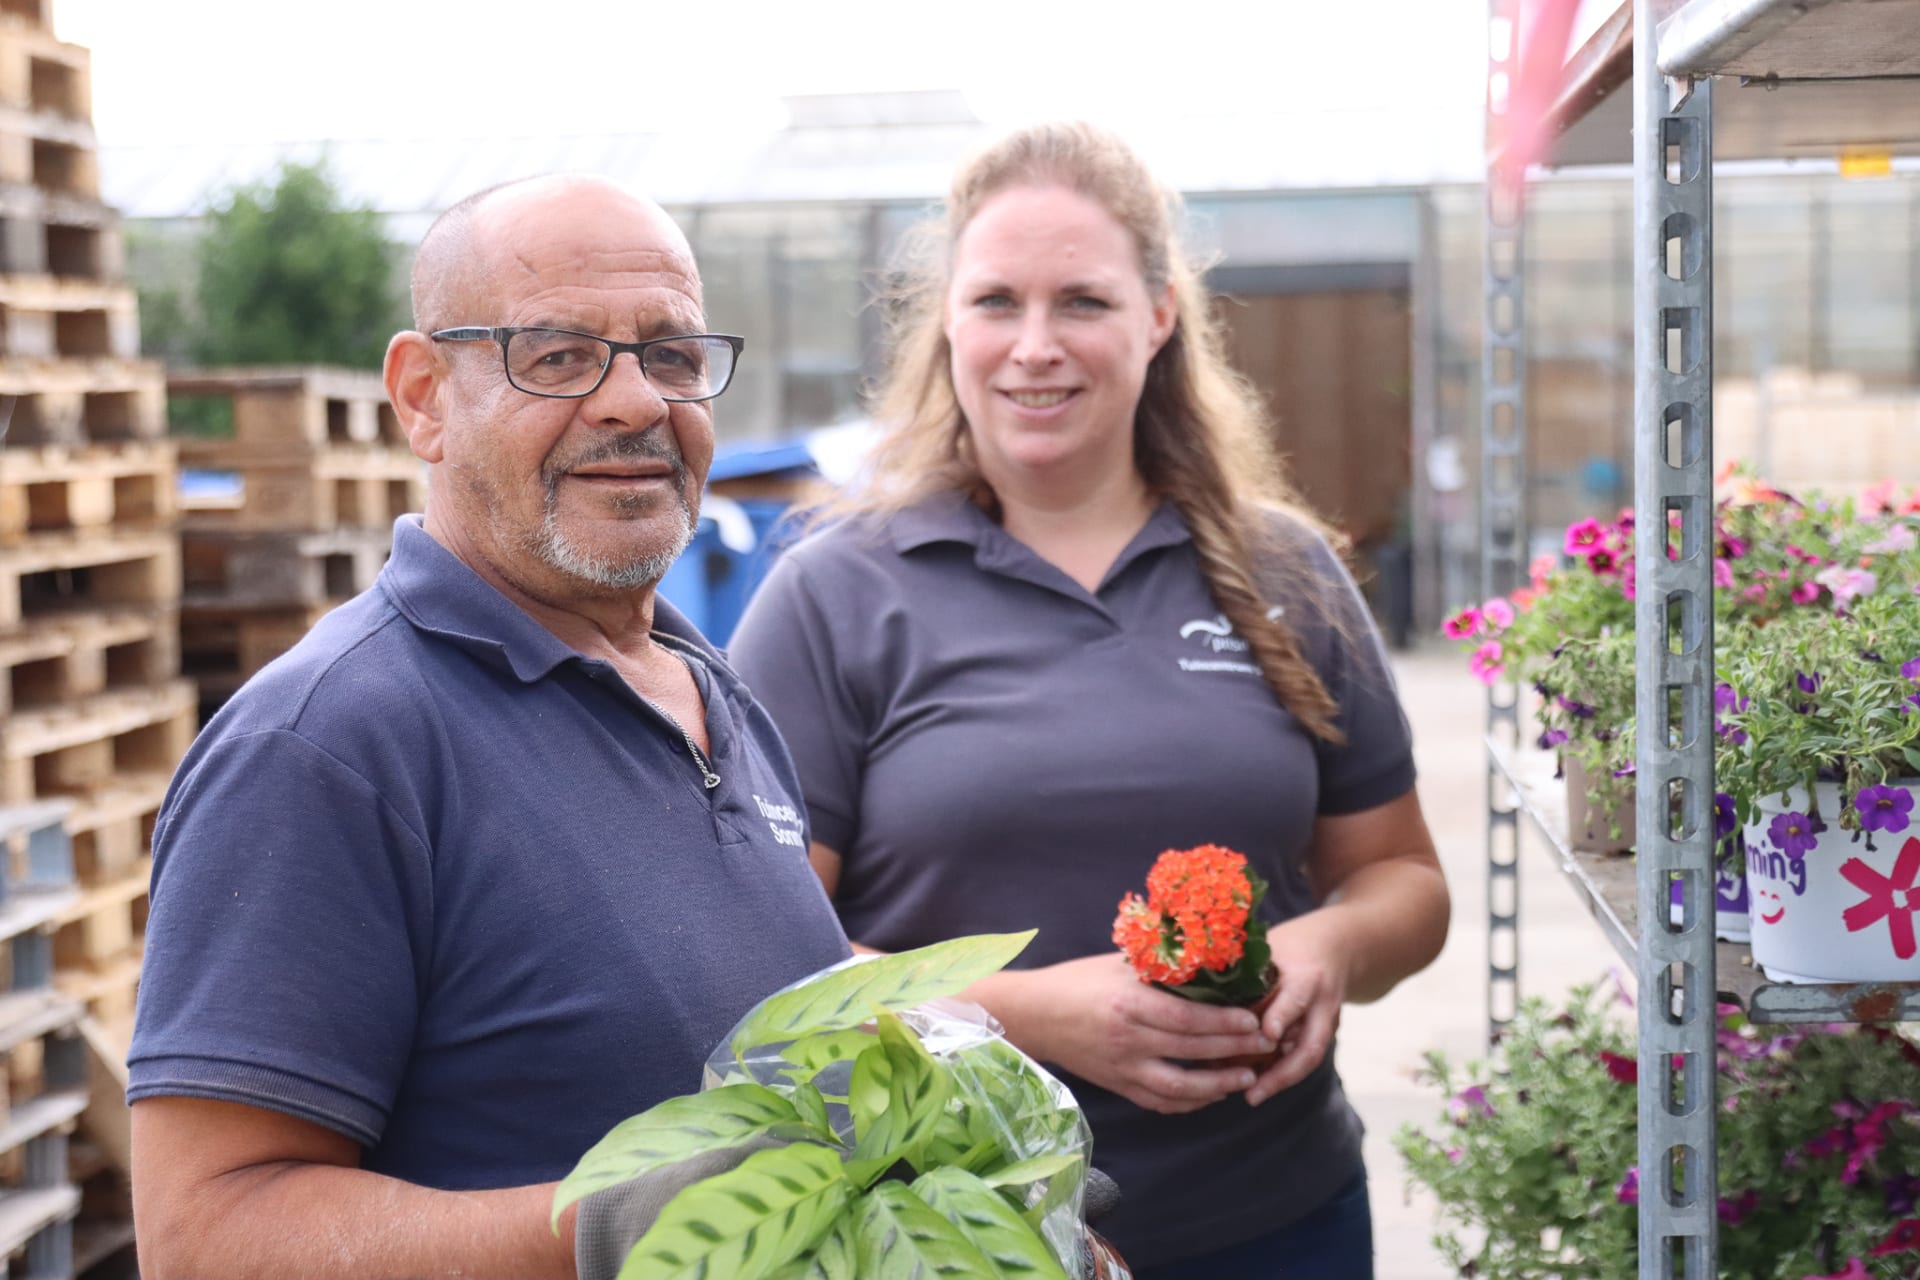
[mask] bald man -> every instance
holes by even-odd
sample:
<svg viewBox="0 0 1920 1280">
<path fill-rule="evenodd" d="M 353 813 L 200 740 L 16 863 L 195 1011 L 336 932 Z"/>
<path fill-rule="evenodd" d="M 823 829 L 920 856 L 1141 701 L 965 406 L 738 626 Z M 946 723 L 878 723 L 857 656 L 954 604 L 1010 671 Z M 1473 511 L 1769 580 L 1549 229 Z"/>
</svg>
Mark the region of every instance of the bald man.
<svg viewBox="0 0 1920 1280">
<path fill-rule="evenodd" d="M 177 773 L 158 822 L 146 959 L 130 1065 L 138 1254 L 148 1279 L 572 1276 L 572 1232 L 548 1230 L 552 1185 L 616 1121 L 698 1085 L 706 1055 L 764 994 L 844 957 L 848 947 L 806 858 L 800 789 L 772 724 L 714 650 L 654 589 L 691 537 L 713 444 L 711 399 L 724 389 L 741 341 L 707 333 L 700 282 L 687 242 L 661 209 L 598 180 L 545 177 L 482 192 L 445 213 L 423 240 L 412 279 L 416 328 L 392 339 L 385 385 L 415 452 L 431 466 L 427 512 L 397 521 L 392 556 L 378 580 L 242 689 L 199 737 Z"/>
</svg>

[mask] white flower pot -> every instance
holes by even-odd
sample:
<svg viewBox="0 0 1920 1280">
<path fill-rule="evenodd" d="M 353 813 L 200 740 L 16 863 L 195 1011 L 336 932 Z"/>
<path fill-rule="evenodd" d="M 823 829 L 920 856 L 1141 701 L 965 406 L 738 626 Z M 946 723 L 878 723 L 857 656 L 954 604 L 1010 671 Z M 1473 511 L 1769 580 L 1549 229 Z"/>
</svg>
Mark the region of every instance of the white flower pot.
<svg viewBox="0 0 1920 1280">
<path fill-rule="evenodd" d="M 1808 812 L 1805 792 L 1797 787 L 1783 800 L 1779 795 L 1763 797 L 1758 805 L 1758 822 L 1745 828 L 1753 958 L 1770 980 L 1784 982 L 1920 981 L 1920 811 L 1907 831 L 1872 833 L 1874 849 L 1839 826 L 1840 787 L 1822 782 L 1817 789 L 1820 816 L 1827 827 L 1804 857 L 1790 857 L 1773 843 L 1768 832 L 1773 819 L 1786 812 Z M 1920 789 L 1920 782 L 1902 782 L 1908 790 Z"/>
<path fill-rule="evenodd" d="M 1739 842 L 1730 836 L 1721 842 L 1722 847 L 1735 846 L 1733 854 L 1716 854 L 1715 913 L 1715 938 L 1721 941 L 1748 942 L 1750 937 L 1750 910 L 1747 883 L 1744 871 L 1744 855 L 1738 849 Z M 1670 919 L 1676 925 L 1681 923 L 1680 885 L 1676 882 L 1671 889 Z"/>
</svg>

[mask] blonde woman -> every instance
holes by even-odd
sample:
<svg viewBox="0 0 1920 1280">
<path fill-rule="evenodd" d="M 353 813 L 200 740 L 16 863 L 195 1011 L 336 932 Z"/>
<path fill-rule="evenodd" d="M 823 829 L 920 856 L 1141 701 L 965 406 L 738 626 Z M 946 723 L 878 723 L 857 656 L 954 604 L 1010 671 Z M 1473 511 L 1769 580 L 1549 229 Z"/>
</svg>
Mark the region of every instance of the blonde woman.
<svg viewBox="0 0 1920 1280">
<path fill-rule="evenodd" d="M 855 943 L 891 952 L 970 932 L 1040 929 L 1022 964 L 973 990 L 1023 1048 L 1057 1068 L 1088 1110 L 1098 1163 L 1121 1183 L 1123 1208 L 1102 1224 L 1142 1277 L 1363 1277 L 1371 1275 L 1370 1225 L 1358 1120 L 1345 1100 L 1329 1054 L 1343 1001 L 1375 999 L 1435 958 L 1447 933 L 1448 895 L 1416 797 L 1407 727 L 1369 617 L 1319 526 L 1284 486 L 1255 397 L 1225 364 L 1201 286 L 1179 251 L 1176 202 L 1114 136 L 1065 123 L 1018 131 L 965 165 L 893 313 L 893 349 L 875 413 L 889 427 L 868 482 L 776 567 L 741 623 L 730 655 L 790 742 L 806 794 L 813 863 Z M 1264 909 L 1282 992 L 1265 1016 L 1190 1002 L 1137 982 L 1108 939 L 1116 904 L 1162 850 L 1211 842 L 1237 848 L 1273 886 Z M 1218 1060 L 1279 1046 L 1279 1060 L 1259 1073 Z"/>
</svg>

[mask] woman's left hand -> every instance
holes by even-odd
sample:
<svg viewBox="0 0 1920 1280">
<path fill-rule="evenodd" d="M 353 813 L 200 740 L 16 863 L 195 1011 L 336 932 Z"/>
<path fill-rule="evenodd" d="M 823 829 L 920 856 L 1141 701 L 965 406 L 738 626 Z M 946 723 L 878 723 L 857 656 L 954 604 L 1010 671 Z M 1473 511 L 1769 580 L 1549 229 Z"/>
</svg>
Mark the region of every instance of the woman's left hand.
<svg viewBox="0 0 1920 1280">
<path fill-rule="evenodd" d="M 1279 993 L 1263 1017 L 1262 1030 L 1279 1045 L 1279 1057 L 1261 1073 L 1245 1095 L 1249 1105 L 1257 1105 L 1306 1078 L 1325 1058 L 1333 1042 L 1347 992 L 1349 960 L 1323 920 L 1310 913 L 1269 929 L 1268 939 L 1279 976 Z"/>
</svg>

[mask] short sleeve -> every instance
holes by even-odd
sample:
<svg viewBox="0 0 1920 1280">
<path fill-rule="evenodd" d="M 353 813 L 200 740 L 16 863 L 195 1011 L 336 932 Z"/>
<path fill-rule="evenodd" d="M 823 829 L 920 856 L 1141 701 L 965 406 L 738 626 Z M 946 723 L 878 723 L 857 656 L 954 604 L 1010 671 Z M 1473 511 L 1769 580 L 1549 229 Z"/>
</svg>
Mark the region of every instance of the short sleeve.
<svg viewBox="0 0 1920 1280">
<path fill-rule="evenodd" d="M 294 732 L 246 733 L 212 744 L 177 782 L 157 827 L 145 960 L 129 1068 L 128 1097 L 189 1096 L 266 1107 L 318 1123 L 370 1146 L 378 1143 L 408 1062 L 430 929 L 430 870 L 424 847 L 367 779 Z"/>
<path fill-rule="evenodd" d="M 857 698 L 838 659 L 834 630 L 799 558 L 791 552 L 775 565 L 743 614 L 728 647 L 728 660 L 775 722 L 794 759 L 808 810 L 813 840 L 843 854 L 856 836 L 867 733 Z"/>
<path fill-rule="evenodd" d="M 1347 738 L 1343 745 L 1316 741 L 1321 777 L 1319 813 L 1330 815 L 1357 813 L 1386 803 L 1413 789 L 1415 777 L 1410 728 L 1398 695 L 1385 649 L 1372 615 L 1350 574 L 1325 540 L 1314 536 L 1307 554 L 1319 593 L 1319 617 L 1304 617 L 1298 625 L 1314 630 L 1309 646 L 1326 689 L 1339 707 L 1337 722 Z"/>
</svg>

